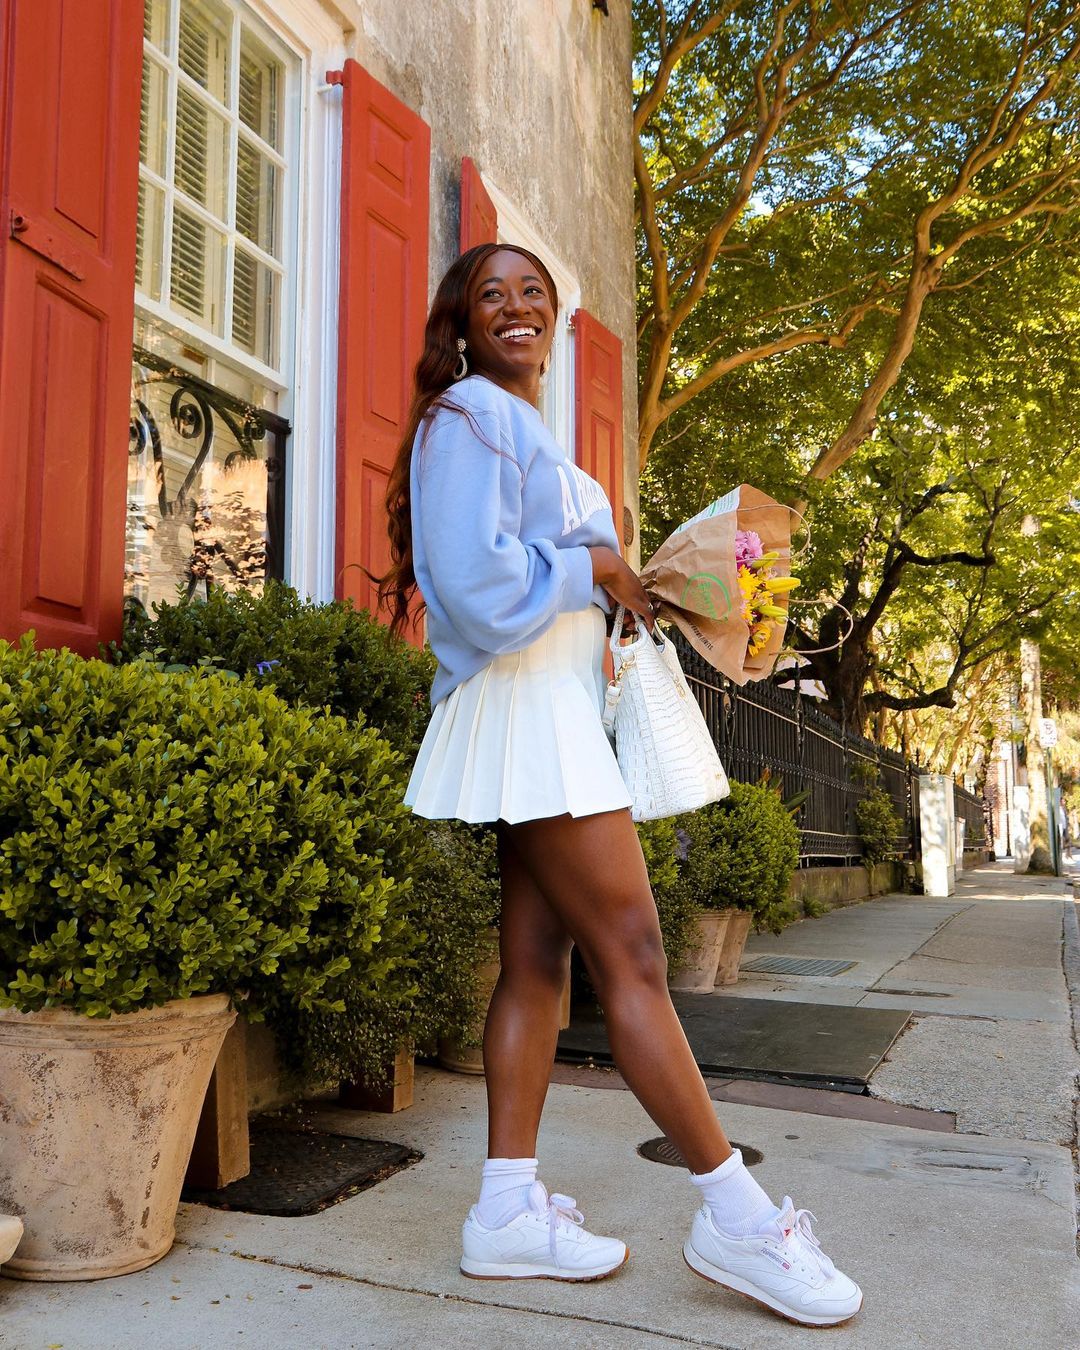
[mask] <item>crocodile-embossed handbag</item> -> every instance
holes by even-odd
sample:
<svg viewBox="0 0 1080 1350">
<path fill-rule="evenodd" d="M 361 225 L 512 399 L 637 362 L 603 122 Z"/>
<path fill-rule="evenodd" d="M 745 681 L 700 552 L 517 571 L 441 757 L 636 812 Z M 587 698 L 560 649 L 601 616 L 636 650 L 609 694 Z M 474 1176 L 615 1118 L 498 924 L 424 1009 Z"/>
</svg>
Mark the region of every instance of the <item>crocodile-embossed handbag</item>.
<svg viewBox="0 0 1080 1350">
<path fill-rule="evenodd" d="M 700 707 L 690 691 L 672 642 L 658 630 L 651 636 L 641 618 L 637 616 L 637 637 L 624 647 L 620 642 L 625 608 L 617 606 L 610 641 L 615 676 L 608 686 L 603 717 L 604 728 L 613 740 L 618 764 L 632 800 L 632 819 L 640 821 L 667 817 L 696 809 L 729 795 L 729 784 Z"/>
</svg>

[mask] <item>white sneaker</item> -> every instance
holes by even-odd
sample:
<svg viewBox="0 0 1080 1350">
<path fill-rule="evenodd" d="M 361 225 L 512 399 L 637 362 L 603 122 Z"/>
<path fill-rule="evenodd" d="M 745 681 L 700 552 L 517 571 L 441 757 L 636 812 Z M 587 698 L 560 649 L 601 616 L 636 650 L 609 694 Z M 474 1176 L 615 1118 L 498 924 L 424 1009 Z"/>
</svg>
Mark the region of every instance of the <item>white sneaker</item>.
<svg viewBox="0 0 1080 1350">
<path fill-rule="evenodd" d="M 790 1198 L 785 1197 L 778 1216 L 754 1235 L 734 1238 L 717 1229 L 707 1205 L 698 1210 L 684 1248 L 684 1259 L 695 1273 L 751 1298 L 790 1321 L 809 1326 L 830 1326 L 846 1321 L 858 1312 L 863 1302 L 860 1288 L 839 1270 L 823 1252 L 810 1226 L 814 1216 L 807 1210 L 796 1211 Z"/>
<path fill-rule="evenodd" d="M 499 1229 L 488 1229 L 479 1222 L 474 1205 L 463 1225 L 463 1253 L 460 1269 L 468 1277 L 493 1279 L 544 1278 L 568 1281 L 598 1280 L 613 1273 L 628 1260 L 628 1249 L 623 1242 L 589 1233 L 583 1226 L 584 1217 L 575 1207 L 575 1199 L 554 1193 L 549 1196 L 543 1184 L 535 1181 L 529 1191 L 530 1208 Z"/>
</svg>

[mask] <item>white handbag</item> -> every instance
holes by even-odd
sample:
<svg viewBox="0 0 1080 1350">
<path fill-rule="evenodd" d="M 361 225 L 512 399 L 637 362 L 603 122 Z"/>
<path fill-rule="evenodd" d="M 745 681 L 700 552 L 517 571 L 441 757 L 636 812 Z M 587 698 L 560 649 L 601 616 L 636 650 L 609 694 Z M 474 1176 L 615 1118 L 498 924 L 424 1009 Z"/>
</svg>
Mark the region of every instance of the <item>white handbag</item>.
<svg viewBox="0 0 1080 1350">
<path fill-rule="evenodd" d="M 620 642 L 625 607 L 617 606 L 610 641 L 615 677 L 608 685 L 603 716 L 604 729 L 613 741 L 618 764 L 632 800 L 632 819 L 638 821 L 662 818 L 694 810 L 729 795 L 729 784 L 700 707 L 689 688 L 672 642 L 657 629 L 650 635 L 641 617 L 637 617 L 637 638 L 624 647 Z"/>
</svg>

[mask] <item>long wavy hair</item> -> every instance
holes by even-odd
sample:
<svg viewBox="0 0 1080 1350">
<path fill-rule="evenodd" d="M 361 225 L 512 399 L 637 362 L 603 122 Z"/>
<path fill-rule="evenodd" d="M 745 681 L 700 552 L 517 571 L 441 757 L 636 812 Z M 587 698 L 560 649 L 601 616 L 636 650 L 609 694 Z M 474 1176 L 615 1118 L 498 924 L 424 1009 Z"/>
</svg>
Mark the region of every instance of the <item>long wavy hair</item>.
<svg viewBox="0 0 1080 1350">
<path fill-rule="evenodd" d="M 482 244 L 469 249 L 453 262 L 440 282 L 425 325 L 423 349 L 414 371 L 413 396 L 404 432 L 389 477 L 385 499 L 392 566 L 382 578 L 371 578 L 378 584 L 378 609 L 388 608 L 391 615 L 390 630 L 399 634 L 407 625 L 417 586 L 413 563 L 411 512 L 411 461 L 417 429 L 424 423 L 420 446 L 421 453 L 436 410 L 441 406 L 468 417 L 477 435 L 489 445 L 469 411 L 441 398 L 445 391 L 455 383 L 454 372 L 459 360 L 456 339 L 465 336 L 469 318 L 469 292 L 478 268 L 493 253 L 504 250 L 516 252 L 531 261 L 547 285 L 554 315 L 558 317 L 559 303 L 555 283 L 543 261 L 526 248 L 512 244 Z M 422 600 L 413 612 L 418 619 L 426 606 Z M 498 446 L 490 446 L 495 453 L 503 453 Z"/>
</svg>

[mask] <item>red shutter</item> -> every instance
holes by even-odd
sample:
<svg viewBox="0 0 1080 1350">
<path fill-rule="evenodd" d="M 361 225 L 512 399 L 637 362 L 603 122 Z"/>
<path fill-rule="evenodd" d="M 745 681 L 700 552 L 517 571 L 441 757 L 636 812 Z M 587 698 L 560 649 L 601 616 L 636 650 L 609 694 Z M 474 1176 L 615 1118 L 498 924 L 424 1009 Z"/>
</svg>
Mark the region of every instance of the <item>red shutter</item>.
<svg viewBox="0 0 1080 1350">
<path fill-rule="evenodd" d="M 577 461 L 581 468 L 602 484 L 611 502 L 617 535 L 623 538 L 623 417 L 622 394 L 622 344 L 618 337 L 580 307 L 573 315 L 574 335 L 575 436 Z"/>
<path fill-rule="evenodd" d="M 460 227 L 459 252 L 464 253 L 469 249 L 480 244 L 497 242 L 497 211 L 484 186 L 477 166 L 471 158 L 465 157 L 462 161 L 460 204 Z"/>
<path fill-rule="evenodd" d="M 94 655 L 99 641 L 118 636 L 121 622 L 136 228 L 143 10 L 140 0 L 53 1 L 5 0 L 0 26 L 0 142 L 5 148 L 0 185 L 0 590 L 0 635 L 11 639 L 32 626 L 42 647 L 64 645 Z"/>
<path fill-rule="evenodd" d="M 386 481 L 403 435 L 413 392 L 414 368 L 421 352 L 428 305 L 428 245 L 430 130 L 427 124 L 351 58 L 344 64 L 339 321 L 338 421 L 336 508 L 336 594 L 374 612 L 378 593 L 357 564 L 381 577 L 390 565 L 385 508 Z"/>
</svg>

